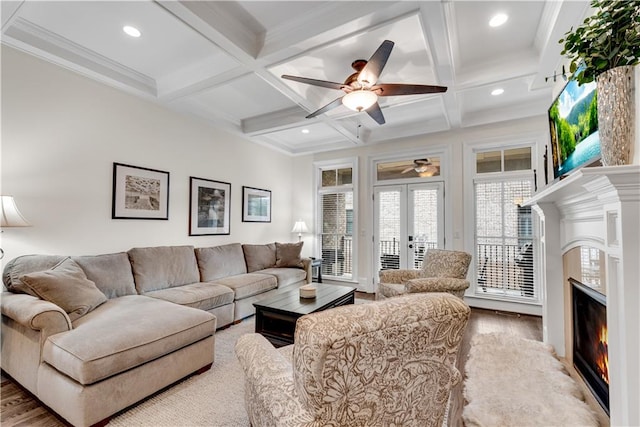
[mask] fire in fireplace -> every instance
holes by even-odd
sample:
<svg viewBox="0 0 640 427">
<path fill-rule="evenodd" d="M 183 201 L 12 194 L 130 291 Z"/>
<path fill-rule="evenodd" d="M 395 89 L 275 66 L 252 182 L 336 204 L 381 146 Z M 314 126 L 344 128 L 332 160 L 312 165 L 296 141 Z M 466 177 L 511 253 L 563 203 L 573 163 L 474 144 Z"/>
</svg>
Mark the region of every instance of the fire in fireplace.
<svg viewBox="0 0 640 427">
<path fill-rule="evenodd" d="M 606 312 L 606 297 L 598 292 L 570 277 L 573 305 L 573 362 L 576 369 L 583 378 L 604 410 L 609 414 L 609 383 L 608 350 L 608 338 Z"/>
</svg>

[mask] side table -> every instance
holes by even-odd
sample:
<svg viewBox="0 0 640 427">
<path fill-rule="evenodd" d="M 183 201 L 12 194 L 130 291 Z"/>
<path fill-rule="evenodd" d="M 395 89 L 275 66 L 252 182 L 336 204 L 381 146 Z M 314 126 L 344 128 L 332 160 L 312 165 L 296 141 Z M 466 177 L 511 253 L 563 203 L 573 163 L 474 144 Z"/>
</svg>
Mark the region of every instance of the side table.
<svg viewBox="0 0 640 427">
<path fill-rule="evenodd" d="M 322 258 L 311 258 L 312 262 L 311 264 L 312 270 L 312 282 L 315 277 L 317 283 L 322 283 Z M 315 275 L 315 269 L 317 269 L 317 278 Z"/>
</svg>

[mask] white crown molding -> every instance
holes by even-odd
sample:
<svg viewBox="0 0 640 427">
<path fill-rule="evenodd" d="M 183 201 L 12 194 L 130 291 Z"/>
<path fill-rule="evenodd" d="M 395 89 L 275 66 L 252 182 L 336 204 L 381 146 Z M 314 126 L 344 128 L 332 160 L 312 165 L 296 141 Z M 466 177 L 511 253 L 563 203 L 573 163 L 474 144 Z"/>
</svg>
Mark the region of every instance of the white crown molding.
<svg viewBox="0 0 640 427">
<path fill-rule="evenodd" d="M 41 27 L 21 18 L 16 18 L 3 34 L 3 43 L 79 73 L 113 86 L 127 87 L 131 90 L 155 97 L 157 93 L 155 79 L 131 69 L 68 40 Z"/>
</svg>

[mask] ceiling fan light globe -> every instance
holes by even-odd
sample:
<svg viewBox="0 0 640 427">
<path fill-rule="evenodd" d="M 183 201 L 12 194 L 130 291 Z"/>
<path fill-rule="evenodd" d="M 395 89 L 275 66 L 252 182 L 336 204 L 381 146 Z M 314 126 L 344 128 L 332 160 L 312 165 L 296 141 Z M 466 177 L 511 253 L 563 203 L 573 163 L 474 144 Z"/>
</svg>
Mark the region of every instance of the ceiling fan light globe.
<svg viewBox="0 0 640 427">
<path fill-rule="evenodd" d="M 348 108 L 355 111 L 359 111 L 366 110 L 370 107 L 377 102 L 378 97 L 374 92 L 367 90 L 356 90 L 358 91 L 353 91 L 345 95 L 342 99 L 342 103 Z"/>
</svg>

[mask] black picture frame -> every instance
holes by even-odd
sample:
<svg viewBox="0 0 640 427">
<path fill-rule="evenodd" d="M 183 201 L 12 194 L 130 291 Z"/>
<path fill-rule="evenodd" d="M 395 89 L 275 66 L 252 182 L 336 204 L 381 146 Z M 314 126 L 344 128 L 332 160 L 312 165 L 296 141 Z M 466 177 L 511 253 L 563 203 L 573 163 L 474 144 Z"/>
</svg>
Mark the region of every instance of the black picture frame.
<svg viewBox="0 0 640 427">
<path fill-rule="evenodd" d="M 227 182 L 213 180 L 195 177 L 190 177 L 190 191 L 189 204 L 190 208 L 189 219 L 189 236 L 216 235 L 230 235 L 231 184 Z"/>
<path fill-rule="evenodd" d="M 169 214 L 169 172 L 137 166 L 114 162 L 113 167 L 112 210 L 112 219 L 135 219 L 168 220 Z"/>
<path fill-rule="evenodd" d="M 254 187 L 243 186 L 242 219 L 243 222 L 258 222 L 271 223 L 271 205 L 272 199 L 270 190 L 256 188 Z"/>
</svg>

